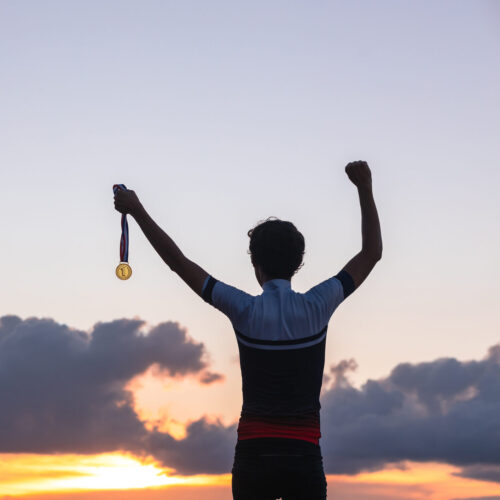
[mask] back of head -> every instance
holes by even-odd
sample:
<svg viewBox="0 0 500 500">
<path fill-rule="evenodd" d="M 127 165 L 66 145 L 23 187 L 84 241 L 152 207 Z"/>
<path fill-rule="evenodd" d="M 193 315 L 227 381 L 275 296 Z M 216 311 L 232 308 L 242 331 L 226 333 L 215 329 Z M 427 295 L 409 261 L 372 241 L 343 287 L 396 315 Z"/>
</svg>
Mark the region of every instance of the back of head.
<svg viewBox="0 0 500 500">
<path fill-rule="evenodd" d="M 298 231 L 294 224 L 288 221 L 283 221 L 275 217 L 270 217 L 247 232 L 250 238 L 249 251 L 253 265 L 259 266 L 269 279 L 290 279 L 297 271 L 301 266 L 305 249 L 305 244 L 303 235 Z"/>
</svg>

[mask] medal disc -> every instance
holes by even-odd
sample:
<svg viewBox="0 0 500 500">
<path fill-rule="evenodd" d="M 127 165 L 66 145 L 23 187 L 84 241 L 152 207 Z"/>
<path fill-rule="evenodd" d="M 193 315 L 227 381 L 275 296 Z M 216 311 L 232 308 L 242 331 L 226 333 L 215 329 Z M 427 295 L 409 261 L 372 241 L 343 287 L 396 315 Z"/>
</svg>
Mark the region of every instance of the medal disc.
<svg viewBox="0 0 500 500">
<path fill-rule="evenodd" d="M 132 274 L 132 270 L 128 263 L 122 262 L 117 266 L 116 271 L 116 275 L 119 279 L 124 280 L 125 280 L 129 279 Z"/>
</svg>

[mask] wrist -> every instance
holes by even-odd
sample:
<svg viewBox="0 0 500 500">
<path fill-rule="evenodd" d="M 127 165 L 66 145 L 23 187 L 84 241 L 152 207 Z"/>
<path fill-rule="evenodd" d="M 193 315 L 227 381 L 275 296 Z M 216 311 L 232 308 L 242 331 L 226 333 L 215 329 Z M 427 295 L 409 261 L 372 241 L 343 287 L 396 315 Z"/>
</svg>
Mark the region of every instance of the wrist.
<svg viewBox="0 0 500 500">
<path fill-rule="evenodd" d="M 144 217 L 147 213 L 142 204 L 138 204 L 140 205 L 132 212 L 129 214 L 137 221 L 138 221 L 144 218 Z"/>
<path fill-rule="evenodd" d="M 360 184 L 356 186 L 360 195 L 363 194 L 372 194 L 372 186 L 371 181 L 370 183 L 366 183 Z"/>
</svg>

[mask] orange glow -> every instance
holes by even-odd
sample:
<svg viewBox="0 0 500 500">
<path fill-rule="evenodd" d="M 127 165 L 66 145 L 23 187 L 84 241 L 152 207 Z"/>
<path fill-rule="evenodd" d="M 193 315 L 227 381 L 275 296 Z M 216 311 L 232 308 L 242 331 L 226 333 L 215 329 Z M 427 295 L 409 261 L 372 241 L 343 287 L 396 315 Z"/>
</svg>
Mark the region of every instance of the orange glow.
<svg viewBox="0 0 500 500">
<path fill-rule="evenodd" d="M 2 494 L 19 495 L 42 492 L 51 492 L 118 489 L 136 489 L 176 485 L 226 485 L 230 479 L 230 475 L 211 476 L 201 475 L 185 477 L 175 476 L 170 476 L 168 469 L 158 467 L 152 462 L 140 461 L 131 455 L 115 453 L 89 456 L 73 455 L 0 454 L 0 465 L 2 472 L 2 476 L 0 480 L 0 490 Z"/>
<path fill-rule="evenodd" d="M 346 484 L 365 486 L 364 491 L 384 495 L 388 498 L 399 498 L 398 490 L 404 490 L 405 498 L 422 498 L 424 490 L 428 500 L 443 500 L 500 495 L 500 484 L 458 477 L 453 475 L 460 471 L 459 467 L 438 463 L 431 463 L 404 462 L 396 466 L 391 466 L 381 471 L 369 473 L 362 473 L 355 476 L 340 475 L 327 477 L 332 483 L 333 490 L 335 485 Z"/>
<path fill-rule="evenodd" d="M 173 499 L 184 498 L 182 491 L 191 491 L 195 488 L 221 487 L 230 495 L 231 475 L 201 475 L 185 477 L 171 475 L 172 470 L 161 468 L 151 459 L 140 460 L 131 455 L 115 453 L 90 456 L 66 455 L 0 454 L 0 469 L 2 473 L 0 481 L 0 492 L 5 495 L 17 496 L 37 493 L 44 494 L 68 493 L 65 498 L 70 498 L 69 493 L 99 491 L 126 490 L 144 492 L 143 499 L 153 498 L 153 491 L 171 491 Z M 344 495 L 361 500 L 365 498 L 412 499 L 445 500 L 475 497 L 500 496 L 500 485 L 490 482 L 479 481 L 458 477 L 452 474 L 459 472 L 459 468 L 444 464 L 406 462 L 377 472 L 354 475 L 328 475 L 329 493 L 340 498 Z"/>
<path fill-rule="evenodd" d="M 131 379 L 126 386 L 126 389 L 132 392 L 133 398 L 134 409 L 140 421 L 144 423 L 144 427 L 149 431 L 156 427 L 159 431 L 168 433 L 176 439 L 182 439 L 186 437 L 185 424 L 175 419 L 170 416 L 171 409 L 168 403 L 169 399 L 166 395 L 178 384 L 183 381 L 159 376 L 157 371 L 151 368 L 144 373 Z"/>
<path fill-rule="evenodd" d="M 438 483 L 449 479 L 450 474 L 459 470 L 455 467 L 437 463 L 410 463 L 406 462 L 397 467 L 388 467 L 380 472 L 364 473 L 359 474 L 355 477 L 357 482 L 383 483 L 390 484 L 415 484 Z"/>
<path fill-rule="evenodd" d="M 239 411 L 233 415 L 228 417 L 229 413 L 226 408 L 218 406 L 216 412 L 206 410 L 214 405 L 214 401 L 221 400 L 217 395 L 222 383 L 218 382 L 207 386 L 200 384 L 194 377 L 175 378 L 165 377 L 153 366 L 142 374 L 135 377 L 127 383 L 126 387 L 133 395 L 133 407 L 139 419 L 143 422 L 146 429 L 151 430 L 156 426 L 160 431 L 169 433 L 176 439 L 183 439 L 186 435 L 185 430 L 187 422 L 199 419 L 204 416 L 210 420 L 218 419 L 225 425 L 233 424 L 239 417 Z M 235 432 L 234 438 L 236 443 L 237 436 Z"/>
</svg>

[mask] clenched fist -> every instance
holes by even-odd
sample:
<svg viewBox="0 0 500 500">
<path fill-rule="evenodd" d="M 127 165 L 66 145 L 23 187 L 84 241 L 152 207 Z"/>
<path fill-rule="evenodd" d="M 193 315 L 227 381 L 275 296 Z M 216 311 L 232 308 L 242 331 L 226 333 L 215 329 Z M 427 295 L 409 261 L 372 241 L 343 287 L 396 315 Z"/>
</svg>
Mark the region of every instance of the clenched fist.
<svg viewBox="0 0 500 500">
<path fill-rule="evenodd" d="M 123 214 L 129 214 L 134 216 L 141 210 L 142 206 L 136 194 L 133 190 L 118 190 L 114 196 L 114 205 L 116 210 Z"/>
<path fill-rule="evenodd" d="M 370 169 L 366 161 L 355 161 L 347 164 L 345 168 L 346 173 L 349 178 L 354 185 L 359 188 L 364 187 L 371 188 L 372 184 L 371 173 Z"/>
</svg>

